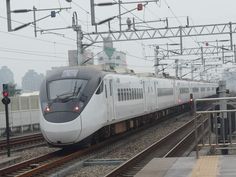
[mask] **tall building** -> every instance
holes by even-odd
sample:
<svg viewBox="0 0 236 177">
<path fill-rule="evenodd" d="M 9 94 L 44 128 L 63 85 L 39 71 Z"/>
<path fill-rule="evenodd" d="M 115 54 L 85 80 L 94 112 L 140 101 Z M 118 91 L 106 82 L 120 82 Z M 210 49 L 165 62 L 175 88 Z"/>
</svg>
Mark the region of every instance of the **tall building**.
<svg viewBox="0 0 236 177">
<path fill-rule="evenodd" d="M 44 78 L 44 75 L 43 74 L 39 74 L 37 73 L 33 70 L 28 70 L 25 74 L 23 78 L 22 79 L 22 88 L 23 92 L 25 92 L 38 91 L 40 88 L 42 82 Z"/>
<path fill-rule="evenodd" d="M 127 68 L 126 57 L 126 53 L 120 51 L 116 51 L 116 50 L 113 46 L 112 38 L 108 37 L 104 39 L 104 43 L 103 50 L 99 55 L 98 53 L 98 64 L 101 65 L 105 65 L 113 68 L 116 67 L 120 67 Z"/>
</svg>

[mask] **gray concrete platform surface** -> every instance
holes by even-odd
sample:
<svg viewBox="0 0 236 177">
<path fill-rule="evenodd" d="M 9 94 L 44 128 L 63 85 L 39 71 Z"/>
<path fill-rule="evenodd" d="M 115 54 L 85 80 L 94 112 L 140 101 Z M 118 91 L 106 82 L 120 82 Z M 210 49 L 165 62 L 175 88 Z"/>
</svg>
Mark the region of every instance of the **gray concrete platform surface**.
<svg viewBox="0 0 236 177">
<path fill-rule="evenodd" d="M 218 156 L 201 156 L 198 160 L 194 157 L 167 158 L 155 158 L 148 163 L 142 170 L 135 175 L 135 177 L 236 177 L 236 155 L 230 155 L 222 156 L 224 155 L 220 155 Z"/>
</svg>

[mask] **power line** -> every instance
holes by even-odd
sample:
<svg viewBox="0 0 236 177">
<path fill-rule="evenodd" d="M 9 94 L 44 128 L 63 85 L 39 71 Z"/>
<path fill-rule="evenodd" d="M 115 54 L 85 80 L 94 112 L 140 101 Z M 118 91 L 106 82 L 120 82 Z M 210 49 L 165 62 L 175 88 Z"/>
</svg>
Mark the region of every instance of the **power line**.
<svg viewBox="0 0 236 177">
<path fill-rule="evenodd" d="M 56 63 L 60 62 L 67 63 L 67 61 L 59 60 L 41 60 L 43 59 L 38 60 L 34 59 L 34 60 L 22 58 L 7 57 L 2 56 L 0 58 L 1 60 L 5 60 L 6 62 L 6 58 L 8 60 L 20 61 L 18 62 L 22 61 L 35 62 L 45 62 L 43 63 L 48 62 Z"/>
<path fill-rule="evenodd" d="M 151 60 L 145 59 L 141 57 L 139 57 L 129 53 L 126 51 L 126 55 L 132 57 L 137 58 L 135 59 L 140 59 L 141 60 L 153 62 L 155 60 Z"/>
<path fill-rule="evenodd" d="M 90 14 L 90 12 L 85 9 L 74 1 L 71 2 L 75 5 L 88 14 Z"/>
<path fill-rule="evenodd" d="M 51 41 L 37 38 L 32 37 L 18 34 L 12 33 L 7 32 L 3 31 L 0 30 L 0 33 L 7 34 L 8 35 L 15 36 L 28 39 L 35 40 L 42 42 L 46 42 L 47 43 L 60 45 L 67 46 L 74 46 L 74 45 L 66 43 L 56 42 Z"/>
<path fill-rule="evenodd" d="M 46 42 L 52 43 L 56 43 L 52 41 L 44 40 L 40 39 L 27 36 L 22 35 L 18 35 L 14 34 L 16 36 L 24 37 L 25 38 L 29 38 L 35 40 Z M 59 37 L 63 37 L 63 38 L 75 41 L 74 39 L 67 37 L 64 35 Z M 66 45 L 68 46 L 69 45 L 73 46 L 71 44 L 67 44 L 59 42 L 55 42 L 57 43 L 55 44 Z M 21 24 L 26 24 L 24 23 L 19 21 L 13 20 L 11 21 Z M 7 20 L 7 18 L 3 16 L 0 16 L 0 18 L 5 19 L 3 20 Z M 0 31 L 0 32 L 8 34 L 12 34 L 14 33 L 9 33 L 2 31 Z M 37 27 L 38 29 L 43 30 L 41 28 Z M 33 26 L 31 25 L 29 26 L 33 28 Z"/>
<path fill-rule="evenodd" d="M 50 54 L 54 55 L 55 53 L 55 52 L 51 52 L 41 51 L 37 51 L 33 50 L 35 51 L 29 50 L 25 50 L 21 49 L 11 48 L 1 47 L 0 45 L 0 49 L 11 50 L 24 52 L 33 53 L 37 53 L 35 54 L 39 53 L 42 54 L 42 53 L 46 54 Z M 57 55 L 58 54 L 63 55 L 66 53 L 62 52 L 56 52 Z"/>
<path fill-rule="evenodd" d="M 11 50 L 5 49 L 0 49 L 0 52 L 15 53 L 21 54 L 28 55 L 38 56 L 39 58 L 39 56 L 44 57 L 57 58 L 66 59 L 66 58 L 58 56 L 47 55 L 41 54 L 37 54 L 24 52 Z"/>
<path fill-rule="evenodd" d="M 183 26 L 181 22 L 178 17 L 177 17 L 172 9 L 167 2 L 167 0 L 164 0 L 165 3 L 168 8 L 172 14 L 176 19 L 181 26 Z M 198 39 L 193 39 L 190 35 L 190 37 L 199 47 L 200 45 L 197 40 Z M 185 32 L 185 31 L 184 30 L 184 32 Z"/>
</svg>

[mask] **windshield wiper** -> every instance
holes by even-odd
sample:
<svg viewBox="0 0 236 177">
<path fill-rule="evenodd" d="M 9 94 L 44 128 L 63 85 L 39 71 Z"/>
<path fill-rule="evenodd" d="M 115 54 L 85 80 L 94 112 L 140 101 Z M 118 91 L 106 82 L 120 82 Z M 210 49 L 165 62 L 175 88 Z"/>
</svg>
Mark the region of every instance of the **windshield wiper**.
<svg viewBox="0 0 236 177">
<path fill-rule="evenodd" d="M 82 87 L 82 84 L 81 86 L 77 88 L 77 82 L 76 82 L 73 89 L 73 92 L 67 92 L 60 94 L 56 95 L 56 98 L 51 101 L 59 101 L 66 102 L 70 100 L 72 98 L 76 97 L 79 93 Z"/>
<path fill-rule="evenodd" d="M 75 88 L 73 92 L 74 93 L 70 92 L 64 93 L 59 95 L 55 95 L 58 96 L 53 100 L 59 100 L 63 102 L 66 102 L 73 98 L 75 98 L 79 93 L 82 87 L 81 85 L 77 90 L 75 86 Z"/>
<path fill-rule="evenodd" d="M 79 93 L 82 87 L 82 84 L 79 88 L 78 86 L 78 89 L 74 89 L 73 96 L 77 96 Z"/>
<path fill-rule="evenodd" d="M 73 96 L 74 93 L 70 92 L 67 92 L 62 94 L 56 95 L 56 98 L 54 99 L 62 99 Z"/>
</svg>

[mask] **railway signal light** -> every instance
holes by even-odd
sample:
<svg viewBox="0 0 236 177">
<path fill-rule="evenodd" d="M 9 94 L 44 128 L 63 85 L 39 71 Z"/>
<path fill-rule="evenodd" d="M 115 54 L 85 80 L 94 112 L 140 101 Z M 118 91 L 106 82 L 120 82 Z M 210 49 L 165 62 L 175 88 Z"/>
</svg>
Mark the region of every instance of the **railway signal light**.
<svg viewBox="0 0 236 177">
<path fill-rule="evenodd" d="M 8 97 L 9 95 L 9 91 L 8 87 L 9 89 L 8 84 L 3 84 L 3 93 L 2 91 L 3 97 Z"/>
<path fill-rule="evenodd" d="M 2 103 L 6 105 L 10 103 L 10 99 L 8 98 L 9 94 L 9 88 L 8 84 L 3 84 L 3 90 L 2 94 L 3 96 Z"/>
<path fill-rule="evenodd" d="M 193 94 L 191 92 L 190 97 L 190 102 L 193 102 Z"/>
<path fill-rule="evenodd" d="M 7 154 L 9 158 L 10 156 L 10 133 L 9 120 L 8 105 L 10 102 L 10 98 L 8 97 L 9 95 L 9 91 L 8 84 L 4 84 L 2 85 L 3 87 L 3 93 L 2 91 L 3 97 L 2 102 L 5 106 L 5 110 L 6 122 L 6 127 L 7 143 Z"/>
</svg>

